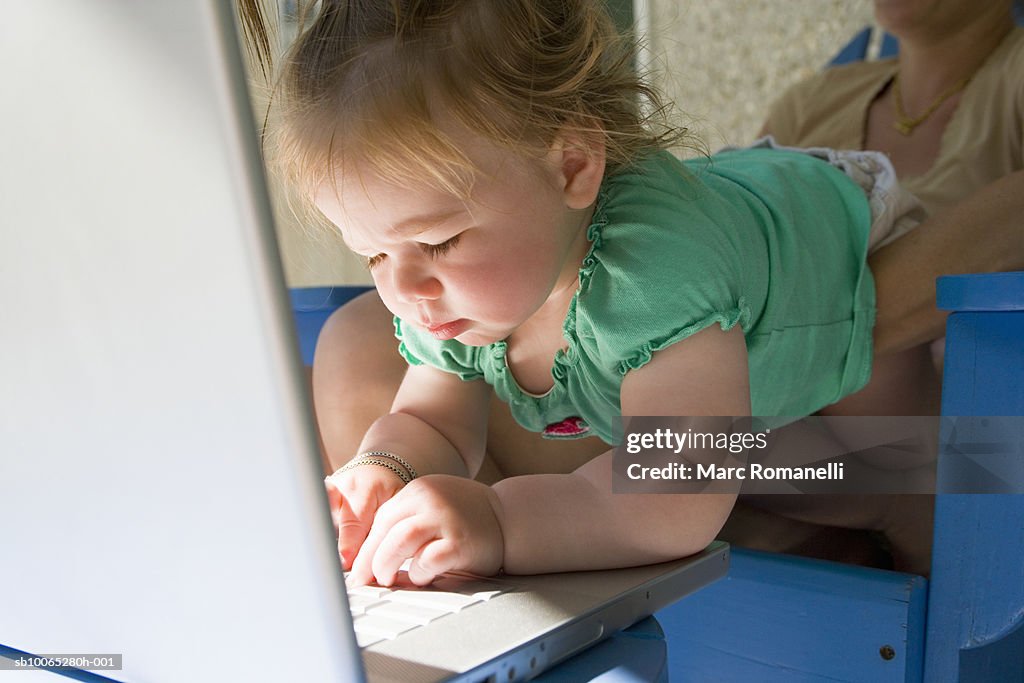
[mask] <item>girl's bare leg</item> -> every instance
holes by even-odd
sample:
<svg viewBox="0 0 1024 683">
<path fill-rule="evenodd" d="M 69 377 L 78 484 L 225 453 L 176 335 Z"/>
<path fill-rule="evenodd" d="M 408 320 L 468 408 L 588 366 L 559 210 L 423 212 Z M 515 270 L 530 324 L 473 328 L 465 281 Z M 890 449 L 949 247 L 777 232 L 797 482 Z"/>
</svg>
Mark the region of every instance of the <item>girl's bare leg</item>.
<svg viewBox="0 0 1024 683">
<path fill-rule="evenodd" d="M 771 514 L 746 516 L 747 524 L 734 523 L 730 530 L 738 544 L 744 538 L 772 537 L 780 552 L 792 552 L 812 536 L 810 530 L 798 524 L 786 525 L 771 517 L 780 516 L 799 523 L 882 532 L 888 541 L 895 569 L 925 575 L 929 573 L 934 519 L 934 495 L 880 495 L 777 495 L 741 496 L 741 502 Z M 938 413 L 939 385 L 928 347 L 921 346 L 906 351 L 876 358 L 871 381 L 864 389 L 821 411 L 821 415 L 930 415 Z M 791 529 L 789 537 L 781 529 Z"/>
</svg>

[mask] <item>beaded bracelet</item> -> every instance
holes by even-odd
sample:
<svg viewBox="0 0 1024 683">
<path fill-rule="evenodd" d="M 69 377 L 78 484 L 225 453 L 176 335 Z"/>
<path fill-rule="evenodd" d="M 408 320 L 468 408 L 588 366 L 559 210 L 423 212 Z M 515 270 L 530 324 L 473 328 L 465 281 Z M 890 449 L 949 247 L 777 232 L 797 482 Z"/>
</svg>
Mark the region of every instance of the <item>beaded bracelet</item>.
<svg viewBox="0 0 1024 683">
<path fill-rule="evenodd" d="M 410 481 L 418 477 L 416 470 L 404 459 L 392 453 L 383 451 L 370 451 L 360 454 L 359 458 L 374 457 L 383 457 L 394 461 L 406 469 L 410 477 Z"/>
<path fill-rule="evenodd" d="M 337 471 L 336 475 L 363 465 L 376 465 L 390 470 L 396 474 L 406 485 L 412 480 L 407 473 L 397 466 L 385 460 L 376 458 L 360 457 L 350 462 Z"/>
</svg>

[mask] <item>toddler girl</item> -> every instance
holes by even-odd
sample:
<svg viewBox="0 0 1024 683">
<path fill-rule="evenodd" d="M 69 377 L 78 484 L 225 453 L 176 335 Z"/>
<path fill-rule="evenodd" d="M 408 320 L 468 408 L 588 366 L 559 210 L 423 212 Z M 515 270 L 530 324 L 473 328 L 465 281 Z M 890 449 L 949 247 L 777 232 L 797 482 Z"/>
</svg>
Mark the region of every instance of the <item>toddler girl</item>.
<svg viewBox="0 0 1024 683">
<path fill-rule="evenodd" d="M 276 154 L 280 166 L 369 265 L 377 293 L 342 310 L 322 334 L 314 375 L 319 420 L 332 458 L 347 463 L 327 479 L 339 535 L 339 550 L 351 582 L 391 584 L 408 558 L 410 580 L 424 585 L 444 571 L 528 573 L 627 566 L 673 559 L 697 552 L 716 537 L 736 499 L 732 494 L 625 495 L 611 493 L 613 424 L 622 415 L 807 415 L 827 408 L 866 385 L 872 372 L 873 282 L 864 262 L 870 245 L 890 233 L 906 209 L 885 158 L 868 153 L 800 152 L 764 145 L 682 163 L 663 150 L 686 134 L 655 122 L 663 111 L 656 94 L 635 77 L 630 49 L 618 38 L 598 0 L 425 1 L 326 1 L 286 60 Z M 398 371 L 380 330 L 380 301 L 390 312 L 407 369 Z M 341 456 L 335 446 L 372 419 L 358 446 Z M 543 446 L 508 425 L 507 413 L 524 429 L 547 437 Z M 492 394 L 509 406 L 492 412 Z M 502 456 L 489 446 L 501 437 Z"/>
</svg>

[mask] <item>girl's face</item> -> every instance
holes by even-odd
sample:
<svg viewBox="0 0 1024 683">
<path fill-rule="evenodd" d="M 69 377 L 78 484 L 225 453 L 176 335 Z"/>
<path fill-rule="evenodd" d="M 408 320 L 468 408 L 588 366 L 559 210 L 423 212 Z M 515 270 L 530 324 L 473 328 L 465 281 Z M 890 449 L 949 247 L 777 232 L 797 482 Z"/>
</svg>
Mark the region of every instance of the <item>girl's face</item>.
<svg viewBox="0 0 1024 683">
<path fill-rule="evenodd" d="M 550 301 L 563 301 L 561 295 L 576 289 L 579 267 L 589 245 L 586 238 L 596 186 L 586 202 L 574 193 L 580 162 L 554 147 L 545 159 L 530 161 L 477 139 L 465 151 L 480 171 L 468 201 L 438 190 L 399 186 L 370 173 L 350 172 L 338 177 L 337 186 L 323 186 L 314 198 L 319 209 L 338 227 L 351 250 L 367 258 L 374 281 L 385 305 L 406 324 L 418 325 L 440 340 L 456 338 L 466 345 L 484 345 L 506 338 Z"/>
</svg>

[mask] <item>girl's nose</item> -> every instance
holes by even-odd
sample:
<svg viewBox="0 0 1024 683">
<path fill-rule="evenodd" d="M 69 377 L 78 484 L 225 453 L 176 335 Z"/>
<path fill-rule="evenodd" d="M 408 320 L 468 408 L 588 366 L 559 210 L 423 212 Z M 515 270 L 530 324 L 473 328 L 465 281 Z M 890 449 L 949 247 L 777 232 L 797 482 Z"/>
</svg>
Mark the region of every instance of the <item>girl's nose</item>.
<svg viewBox="0 0 1024 683">
<path fill-rule="evenodd" d="M 401 302 L 414 304 L 420 301 L 437 299 L 441 295 L 442 286 L 439 280 L 426 268 L 421 263 L 392 263 L 392 285 L 396 296 Z"/>
</svg>

